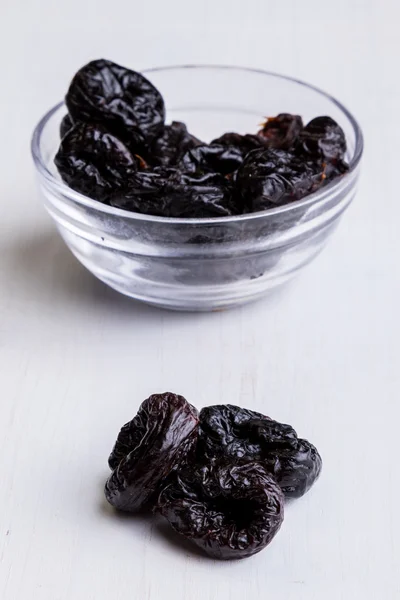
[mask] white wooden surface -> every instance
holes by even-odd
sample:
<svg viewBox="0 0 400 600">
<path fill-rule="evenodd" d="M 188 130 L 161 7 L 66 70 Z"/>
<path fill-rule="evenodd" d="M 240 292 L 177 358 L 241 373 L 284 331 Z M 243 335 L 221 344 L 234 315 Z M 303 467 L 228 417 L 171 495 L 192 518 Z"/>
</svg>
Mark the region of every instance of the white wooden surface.
<svg viewBox="0 0 400 600">
<path fill-rule="evenodd" d="M 166 2 L 108 1 L 33 2 L 5 0 L 1 6 L 0 185 L 0 597 L 4 600 L 101 600 L 112 599 L 215 600 L 269 598 L 276 600 L 392 600 L 400 597 L 399 438 L 399 251 L 399 111 L 400 101 L 398 11 L 395 0 L 335 0 L 334 4 L 318 0 Z M 360 192 L 330 245 L 300 279 L 276 299 L 224 313 L 198 315 L 169 313 L 147 308 L 117 295 L 92 278 L 65 249 L 38 200 L 28 146 L 31 130 L 46 109 L 60 99 L 73 72 L 88 59 L 105 56 L 137 68 L 185 62 L 216 62 L 262 67 L 306 79 L 336 94 L 358 117 L 365 131 L 366 148 Z M 319 447 L 324 459 L 323 477 L 307 497 L 289 506 L 282 531 L 268 550 L 247 561 L 221 564 L 195 555 L 156 520 L 116 517 L 103 502 L 102 488 L 107 472 L 106 460 L 119 426 L 135 414 L 139 402 L 150 393 L 165 390 L 179 391 L 198 406 L 219 402 L 244 404 L 291 423 Z"/>
</svg>

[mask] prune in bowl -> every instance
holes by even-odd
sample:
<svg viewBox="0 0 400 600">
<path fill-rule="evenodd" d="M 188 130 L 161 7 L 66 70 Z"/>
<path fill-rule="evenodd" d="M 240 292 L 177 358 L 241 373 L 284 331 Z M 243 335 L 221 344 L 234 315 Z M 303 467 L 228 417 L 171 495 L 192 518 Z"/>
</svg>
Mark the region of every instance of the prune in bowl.
<svg viewBox="0 0 400 600">
<path fill-rule="evenodd" d="M 135 102 L 134 85 L 140 85 L 149 97 L 149 111 L 143 124 L 138 124 L 130 113 L 125 94 L 116 86 L 121 73 L 106 62 L 99 64 L 110 79 L 111 92 L 117 94 L 117 104 L 107 103 L 107 115 L 99 102 L 82 110 L 82 94 L 88 91 L 75 85 L 67 98 L 72 120 L 65 117 L 68 108 L 62 102 L 49 111 L 38 124 L 33 135 L 32 152 L 45 205 L 67 245 L 82 264 L 106 284 L 126 295 L 146 303 L 177 310 L 205 311 L 223 309 L 258 299 L 291 279 L 321 251 L 338 224 L 341 216 L 355 195 L 363 146 L 362 133 L 355 119 L 344 106 L 324 92 L 294 79 L 262 71 L 234 67 L 190 66 L 153 69 L 143 72 L 145 80 L 128 80 L 126 87 L 130 102 Z M 119 137 L 122 121 L 131 133 L 118 144 L 128 170 L 135 169 L 135 161 L 146 161 L 142 147 L 152 147 L 157 169 L 169 169 L 178 158 L 170 144 L 180 143 L 187 154 L 183 162 L 188 170 L 180 180 L 181 209 L 169 217 L 131 212 L 138 206 L 136 193 L 119 193 L 110 202 L 105 189 L 105 202 L 99 202 L 68 186 L 57 173 L 54 160 L 60 141 L 60 124 L 66 145 L 77 122 L 95 121 L 100 130 L 105 116 L 113 122 L 110 136 Z M 297 153 L 320 166 L 328 156 L 329 166 L 317 172 L 317 179 L 328 178 L 328 182 L 314 189 L 315 172 L 302 182 L 309 195 L 285 204 L 275 201 L 265 205 L 257 189 L 244 186 L 245 208 L 236 197 L 231 200 L 225 187 L 233 183 L 228 169 L 237 167 L 246 151 L 260 152 L 259 141 L 270 152 L 286 152 L 301 123 L 298 114 L 309 127 L 295 149 Z M 212 192 L 211 215 L 206 218 L 188 213 L 186 198 L 191 198 L 205 182 Z M 312 121 L 318 115 L 329 115 L 343 130 L 347 144 L 345 159 L 348 165 L 343 173 L 335 157 L 342 144 L 330 121 Z M 190 178 L 198 178 L 198 166 L 206 170 L 208 163 L 221 170 L 220 176 L 228 180 L 223 185 L 215 179 L 193 183 Z M 153 206 L 160 181 L 144 177 L 149 203 Z M 104 174 L 103 167 L 92 158 L 92 177 Z M 268 119 L 256 136 L 257 126 L 267 115 L 278 115 L 279 121 Z M 103 81 L 98 80 L 94 88 L 104 94 Z M 239 150 L 232 152 L 228 147 L 240 139 Z M 213 142 L 217 148 L 210 151 L 203 146 Z M 169 128 L 159 137 L 164 121 Z M 243 208 L 258 211 L 241 214 Z M 154 87 L 162 93 L 163 99 L 154 92 Z M 165 122 L 164 103 L 168 111 Z"/>
</svg>

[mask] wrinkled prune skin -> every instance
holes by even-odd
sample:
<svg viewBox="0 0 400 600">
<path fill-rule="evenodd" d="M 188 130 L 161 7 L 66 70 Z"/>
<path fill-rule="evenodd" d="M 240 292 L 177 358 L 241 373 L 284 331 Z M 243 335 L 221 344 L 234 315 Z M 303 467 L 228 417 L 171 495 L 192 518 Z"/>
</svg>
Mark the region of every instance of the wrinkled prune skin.
<svg viewBox="0 0 400 600">
<path fill-rule="evenodd" d="M 286 113 L 282 113 L 274 117 L 268 118 L 258 134 L 265 142 L 269 148 L 282 149 L 289 149 L 298 137 L 303 128 L 303 122 L 300 116 Z"/>
<path fill-rule="evenodd" d="M 277 481 L 286 497 L 297 498 L 305 494 L 310 488 L 319 476 L 322 465 L 321 457 L 315 447 L 306 440 L 299 439 L 295 431 L 291 426 L 277 422 L 263 415 L 231 405 L 217 405 L 201 409 L 200 417 L 199 440 L 197 450 L 198 461 L 227 460 L 260 461 Z"/>
<path fill-rule="evenodd" d="M 60 138 L 62 139 L 66 134 L 73 127 L 73 123 L 70 115 L 67 113 L 63 118 L 60 124 Z"/>
<path fill-rule="evenodd" d="M 111 131 L 126 143 L 135 145 L 142 144 L 148 144 L 163 131 L 165 116 L 165 108 L 163 98 L 155 87 L 141 74 L 104 59 L 99 59 L 88 63 L 79 70 L 73 78 L 66 96 L 66 104 L 73 121 L 96 122 L 104 124 Z"/>
<path fill-rule="evenodd" d="M 345 162 L 346 142 L 343 130 L 332 118 L 323 116 L 315 118 L 304 127 L 300 116 L 284 113 L 268 118 L 257 134 L 226 133 L 207 144 L 190 135 L 185 124 L 177 121 L 165 126 L 165 105 L 161 94 L 143 75 L 105 59 L 88 62 L 72 78 L 65 100 L 68 111 L 60 125 L 61 146 L 56 157 L 56 164 L 64 181 L 72 188 L 95 199 L 126 210 L 157 216 L 192 218 L 208 218 L 230 216 L 271 209 L 300 199 L 348 171 L 349 167 Z M 118 156 L 124 157 L 118 165 Z"/>
<path fill-rule="evenodd" d="M 349 169 L 348 164 L 344 161 L 340 159 L 335 159 L 328 162 L 324 163 L 324 184 L 337 178 L 341 176 L 346 173 Z"/>
<path fill-rule="evenodd" d="M 91 124 L 78 122 L 64 136 L 54 160 L 62 179 L 73 189 L 92 198 L 101 202 L 108 202 L 110 195 L 115 193 L 115 190 L 126 184 L 127 180 L 136 172 L 138 163 L 136 158 L 123 143 L 100 124 Z"/>
<path fill-rule="evenodd" d="M 247 458 L 251 460 L 257 460 L 261 455 L 259 440 L 255 440 L 255 447 L 252 439 L 248 438 L 248 425 L 252 422 L 264 422 L 270 425 L 276 423 L 268 417 L 260 413 L 229 404 L 211 406 L 203 408 L 200 413 L 199 454 L 199 460 L 207 459 L 208 460 L 217 458 L 220 453 L 226 458 L 230 457 L 236 459 Z"/>
<path fill-rule="evenodd" d="M 267 142 L 260 135 L 247 134 L 243 135 L 232 132 L 226 133 L 212 141 L 211 145 L 227 146 L 234 147 L 241 152 L 242 160 L 251 150 L 267 147 Z"/>
<path fill-rule="evenodd" d="M 275 149 L 261 149 L 250 152 L 246 157 L 241 167 L 238 171 L 236 181 L 238 191 L 248 212 L 254 212 L 278 207 L 302 198 L 306 195 L 315 191 L 322 185 L 325 179 L 324 166 L 321 162 L 301 159 L 293 153 L 288 151 Z"/>
<path fill-rule="evenodd" d="M 239 463 L 235 462 L 225 463 L 215 462 L 204 466 L 196 465 L 178 472 L 162 491 L 158 498 L 157 509 L 169 522 L 175 530 L 204 550 L 210 556 L 217 559 L 239 559 L 248 557 L 260 551 L 270 543 L 278 531 L 283 521 L 284 513 L 284 497 L 278 485 L 263 466 L 258 462 Z"/>
<path fill-rule="evenodd" d="M 109 503 L 117 509 L 130 512 L 135 512 L 146 506 L 151 506 L 152 497 L 160 491 L 160 487 L 164 481 L 172 472 L 186 464 L 194 452 L 198 434 L 198 411 L 181 396 L 170 393 L 152 395 L 142 403 L 136 416 L 122 428 L 109 459 L 109 464 L 113 471 L 105 486 L 105 495 Z"/>
<path fill-rule="evenodd" d="M 321 116 L 310 121 L 304 128 L 300 134 L 297 141 L 296 148 L 296 153 L 315 159 L 321 158 L 326 161 L 332 161 L 339 160 L 343 161 L 346 150 L 346 142 L 345 135 L 342 129 L 332 118 L 325 116 Z"/>
<path fill-rule="evenodd" d="M 219 405 L 203 408 L 200 413 L 199 454 L 200 461 L 204 458 L 208 459 L 212 459 L 216 458 L 223 447 L 223 456 L 239 459 L 248 455 L 253 460 L 255 452 L 251 452 L 250 441 L 237 436 L 237 432 L 252 419 L 270 419 L 260 413 L 229 404 L 227 405 Z"/>
<path fill-rule="evenodd" d="M 319 476 L 322 468 L 322 460 L 316 448 L 311 443 L 304 439 L 299 439 L 295 451 L 289 448 L 282 449 L 278 454 L 274 463 L 269 468 L 278 482 L 286 498 L 299 498 L 308 492 Z"/>
<path fill-rule="evenodd" d="M 153 142 L 150 153 L 149 159 L 154 164 L 168 167 L 175 166 L 184 153 L 202 144 L 202 142 L 189 133 L 185 124 L 174 120 L 170 125 L 166 125 L 160 136 Z"/>
<path fill-rule="evenodd" d="M 185 172 L 202 174 L 203 173 L 212 172 L 224 175 L 232 174 L 242 163 L 243 159 L 242 152 L 237 148 L 233 146 L 229 146 L 213 144 L 209 145 L 203 144 L 185 153 L 182 158 L 179 164 L 180 168 Z"/>
<path fill-rule="evenodd" d="M 209 218 L 221 216 L 227 216 L 239 213 L 239 208 L 232 194 L 232 185 L 223 177 L 213 173 L 207 173 L 199 176 L 189 173 L 183 173 L 175 169 L 165 169 L 161 167 L 156 167 L 152 170 L 146 171 L 139 171 L 131 177 L 127 188 L 116 194 L 110 200 L 111 205 L 125 210 L 164 217 Z"/>
</svg>

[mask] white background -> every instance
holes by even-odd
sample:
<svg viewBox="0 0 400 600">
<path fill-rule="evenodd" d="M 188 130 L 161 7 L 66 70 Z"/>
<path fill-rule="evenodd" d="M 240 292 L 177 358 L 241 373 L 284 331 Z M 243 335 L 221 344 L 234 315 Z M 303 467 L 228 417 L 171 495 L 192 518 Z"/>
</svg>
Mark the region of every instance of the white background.
<svg viewBox="0 0 400 600">
<path fill-rule="evenodd" d="M 400 52 L 397 0 L 289 0 L 117 1 L 71 0 L 67 2 L 1 1 L 0 192 L 0 597 L 4 600 L 94 600 L 131 598 L 141 600 L 245 600 L 249 599 L 298 600 L 396 599 L 400 597 L 399 426 L 400 232 L 399 164 Z M 279 298 L 223 313 L 207 314 L 175 314 L 141 306 L 105 288 L 82 268 L 64 247 L 36 195 L 28 140 L 40 115 L 63 96 L 72 74 L 87 60 L 104 56 L 135 68 L 191 62 L 227 63 L 265 68 L 308 80 L 337 96 L 355 113 L 365 132 L 366 147 L 359 193 L 326 251 Z M 254 408 L 293 425 L 318 446 L 324 459 L 323 476 L 307 497 L 289 506 L 281 532 L 268 549 L 247 561 L 220 563 L 198 556 L 154 520 L 118 517 L 104 505 L 102 487 L 108 472 L 106 460 L 118 430 L 150 392 L 176 390 L 197 405 L 230 402 Z"/>
</svg>

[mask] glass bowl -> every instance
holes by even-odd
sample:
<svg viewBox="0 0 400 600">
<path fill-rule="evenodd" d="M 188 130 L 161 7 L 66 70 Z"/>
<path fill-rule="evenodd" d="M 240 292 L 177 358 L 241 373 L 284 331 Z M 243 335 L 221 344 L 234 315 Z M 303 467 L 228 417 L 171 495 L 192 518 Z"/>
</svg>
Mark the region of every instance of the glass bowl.
<svg viewBox="0 0 400 600">
<path fill-rule="evenodd" d="M 151 69 L 144 73 L 163 94 L 168 112 L 167 119 L 185 121 L 190 132 L 206 142 L 228 131 L 243 133 L 256 132 L 265 116 L 286 112 L 300 114 L 306 122 L 316 116 L 327 115 L 336 120 L 345 132 L 348 144 L 347 159 L 350 165 L 349 172 L 306 198 L 278 208 L 246 215 L 203 219 L 185 219 L 158 217 L 128 212 L 99 203 L 71 189 L 60 180 L 53 161 L 59 142 L 59 124 L 66 111 L 64 103 L 58 104 L 45 115 L 35 129 L 32 141 L 32 153 L 44 202 L 66 244 L 81 263 L 98 278 L 119 292 L 141 301 L 169 309 L 200 311 L 223 309 L 255 300 L 288 281 L 314 259 L 324 246 L 355 194 L 363 146 L 362 133 L 355 119 L 338 101 L 316 88 L 291 78 L 258 70 L 222 66 L 181 66 Z"/>
</svg>

